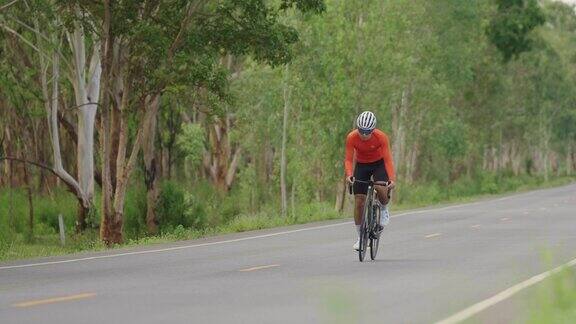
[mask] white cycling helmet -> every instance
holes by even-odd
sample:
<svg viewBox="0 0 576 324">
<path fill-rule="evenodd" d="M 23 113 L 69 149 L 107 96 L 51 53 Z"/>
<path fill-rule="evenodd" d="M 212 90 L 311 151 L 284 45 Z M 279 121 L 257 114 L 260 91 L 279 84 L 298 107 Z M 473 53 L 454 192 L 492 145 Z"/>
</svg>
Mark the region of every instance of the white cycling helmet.
<svg viewBox="0 0 576 324">
<path fill-rule="evenodd" d="M 360 131 L 366 132 L 370 132 L 374 130 L 376 126 L 376 118 L 374 114 L 372 112 L 368 111 L 364 111 L 358 116 L 357 121 L 357 126 Z"/>
</svg>

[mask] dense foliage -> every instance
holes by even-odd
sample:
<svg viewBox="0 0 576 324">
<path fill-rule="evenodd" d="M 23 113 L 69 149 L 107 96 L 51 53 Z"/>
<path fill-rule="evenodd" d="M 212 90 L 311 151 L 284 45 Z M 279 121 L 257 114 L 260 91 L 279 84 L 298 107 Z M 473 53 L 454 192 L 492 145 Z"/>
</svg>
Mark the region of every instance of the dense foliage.
<svg viewBox="0 0 576 324">
<path fill-rule="evenodd" d="M 200 230 L 228 224 L 249 214 L 280 214 L 282 184 L 289 207 L 286 218 L 315 209 L 318 203 L 345 208 L 343 177 L 344 140 L 360 110 L 374 110 L 380 128 L 390 135 L 399 184 L 396 203 L 439 200 L 453 196 L 500 192 L 498 186 L 518 187 L 522 182 L 575 174 L 576 162 L 576 16 L 572 7 L 561 3 L 530 0 L 440 0 L 294 1 L 207 1 L 202 13 L 189 22 L 186 17 L 187 1 L 176 1 L 153 12 L 138 1 L 122 1 L 107 36 L 122 39 L 127 70 L 103 69 L 104 88 L 114 89 L 121 75 L 134 92 L 128 94 L 102 91 L 107 98 L 98 111 L 97 124 L 110 117 L 111 123 L 96 128 L 96 197 L 101 200 L 102 165 L 114 191 L 121 182 L 114 180 L 116 161 L 130 157 L 130 146 L 124 155 L 100 149 L 109 133 L 111 144 L 122 142 L 116 132 L 123 126 L 137 157 L 124 206 L 124 229 L 129 238 L 146 234 L 185 228 Z M 71 174 L 78 167 L 74 88 L 66 76 L 73 51 L 64 46 L 78 21 L 85 27 L 87 50 L 98 47 L 99 29 L 105 19 L 103 9 L 87 1 L 44 1 L 40 2 L 55 10 L 28 16 L 21 2 L 0 11 L 0 155 L 25 159 L 51 166 L 52 152 L 42 92 L 40 60 L 56 48 L 65 66 L 58 96 L 62 106 L 58 116 L 63 165 Z M 5 202 L 12 190 L 24 204 L 22 188 L 32 188 L 35 199 L 65 200 L 61 192 L 62 183 L 47 170 L 12 161 L 3 161 L 0 183 Z M 0 234 L 10 232 L 25 233 L 28 208 L 0 208 Z M 88 227 L 98 228 L 103 206 L 97 205 L 87 221 Z M 53 213 L 49 216 L 35 215 L 34 225 L 55 228 Z M 65 214 L 72 228 L 76 211 L 68 203 L 53 207 Z M 156 131 L 140 151 L 138 137 L 151 127 Z M 161 96 L 157 114 L 149 116 L 153 96 Z M 45 23 L 49 26 L 40 36 L 31 26 Z M 281 171 L 284 151 L 286 172 Z M 122 67 L 110 57 L 111 66 Z M 114 128 L 119 117 L 126 120 Z M 183 29 L 186 37 L 177 42 Z M 41 228 L 38 233 L 53 232 Z"/>
</svg>

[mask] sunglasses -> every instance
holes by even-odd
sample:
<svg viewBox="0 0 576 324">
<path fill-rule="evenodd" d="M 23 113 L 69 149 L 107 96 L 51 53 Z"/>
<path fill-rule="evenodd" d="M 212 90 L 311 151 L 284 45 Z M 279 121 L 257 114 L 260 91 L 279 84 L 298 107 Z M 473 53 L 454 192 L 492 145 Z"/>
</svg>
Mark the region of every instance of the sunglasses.
<svg viewBox="0 0 576 324">
<path fill-rule="evenodd" d="M 372 130 L 367 130 L 361 129 L 359 128 L 358 130 L 360 134 L 364 135 L 368 135 L 372 133 L 374 131 Z"/>
</svg>

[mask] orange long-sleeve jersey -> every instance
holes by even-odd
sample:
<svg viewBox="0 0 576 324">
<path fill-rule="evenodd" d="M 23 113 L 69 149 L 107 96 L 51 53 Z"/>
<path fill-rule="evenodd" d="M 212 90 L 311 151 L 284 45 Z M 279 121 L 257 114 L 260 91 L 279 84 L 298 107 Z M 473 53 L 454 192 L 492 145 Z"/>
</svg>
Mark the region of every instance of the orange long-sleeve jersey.
<svg viewBox="0 0 576 324">
<path fill-rule="evenodd" d="M 357 129 L 352 131 L 347 135 L 346 141 L 345 162 L 345 168 L 346 176 L 348 177 L 353 175 L 353 166 L 354 152 L 357 163 L 370 163 L 383 159 L 384 161 L 386 171 L 390 180 L 395 181 L 395 175 L 393 161 L 390 149 L 388 137 L 385 133 L 377 129 L 375 129 L 368 140 L 362 140 Z"/>
</svg>

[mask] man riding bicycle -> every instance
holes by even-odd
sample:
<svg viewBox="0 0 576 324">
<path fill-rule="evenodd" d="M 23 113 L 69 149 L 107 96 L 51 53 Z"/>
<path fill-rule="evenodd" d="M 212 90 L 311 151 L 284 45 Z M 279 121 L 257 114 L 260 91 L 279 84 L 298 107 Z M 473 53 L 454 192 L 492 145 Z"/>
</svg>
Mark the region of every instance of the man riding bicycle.
<svg viewBox="0 0 576 324">
<path fill-rule="evenodd" d="M 371 111 L 364 111 L 357 118 L 357 128 L 348 134 L 346 140 L 345 165 L 346 178 L 349 184 L 353 186 L 353 191 L 355 195 L 355 207 L 354 216 L 357 232 L 359 233 L 368 186 L 367 182 L 372 177 L 376 183 L 375 185 L 381 205 L 379 231 L 389 222 L 389 213 L 387 208 L 388 200 L 388 190 L 392 189 L 395 185 L 395 178 L 394 167 L 388 137 L 385 133 L 376 128 L 376 117 Z M 359 245 L 359 238 L 354 245 L 354 249 L 358 251 Z M 389 183 L 388 186 L 384 185 L 385 181 Z M 354 168 L 354 159 L 356 163 Z"/>
</svg>

